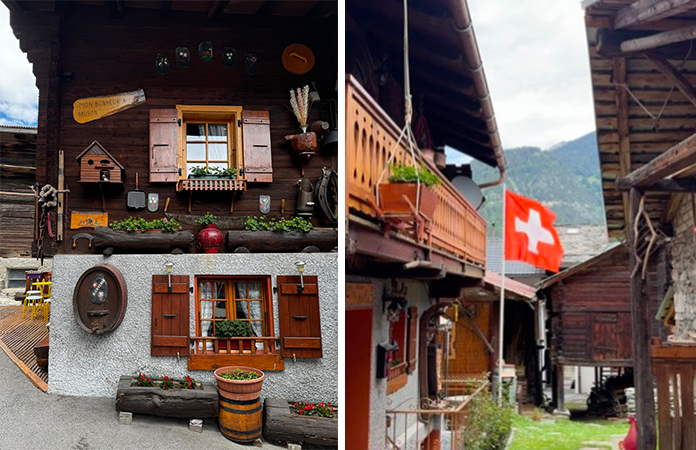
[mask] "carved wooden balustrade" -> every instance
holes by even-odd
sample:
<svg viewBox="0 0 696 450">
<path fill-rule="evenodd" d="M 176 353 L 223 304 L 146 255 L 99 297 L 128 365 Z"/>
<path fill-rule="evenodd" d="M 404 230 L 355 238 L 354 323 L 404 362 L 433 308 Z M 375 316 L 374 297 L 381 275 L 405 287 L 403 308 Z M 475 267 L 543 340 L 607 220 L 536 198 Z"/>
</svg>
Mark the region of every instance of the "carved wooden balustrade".
<svg viewBox="0 0 696 450">
<path fill-rule="evenodd" d="M 352 76 L 346 75 L 346 215 L 351 210 L 357 211 L 374 218 L 378 217 L 376 192 L 378 180 L 386 184 L 389 173 L 383 173 L 389 162 L 398 163 L 413 164 L 407 141 L 403 140 L 394 149 L 394 144 L 398 140 L 400 129 Z M 415 165 L 424 165 L 440 176 L 442 183 L 433 187 L 439 201 L 432 222 L 431 246 L 457 257 L 466 262 L 485 267 L 486 223 L 474 208 L 437 169 L 433 164 L 425 160 L 420 152 L 416 149 L 415 154 Z M 392 147 L 395 154 L 392 159 Z"/>
<path fill-rule="evenodd" d="M 188 370 L 208 370 L 228 365 L 249 366 L 264 370 L 284 370 L 284 362 L 280 355 L 280 350 L 276 343 L 279 337 L 243 337 L 217 338 L 213 336 L 190 336 L 191 345 L 188 357 Z"/>
</svg>

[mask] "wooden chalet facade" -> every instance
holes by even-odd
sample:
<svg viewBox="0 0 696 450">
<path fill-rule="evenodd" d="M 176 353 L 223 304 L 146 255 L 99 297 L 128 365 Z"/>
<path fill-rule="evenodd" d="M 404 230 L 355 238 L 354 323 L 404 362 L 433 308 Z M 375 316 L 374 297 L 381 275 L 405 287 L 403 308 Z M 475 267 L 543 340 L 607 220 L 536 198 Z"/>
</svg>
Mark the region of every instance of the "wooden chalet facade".
<svg viewBox="0 0 696 450">
<path fill-rule="evenodd" d="M 309 84 L 318 95 L 309 113 L 308 124 L 321 120 L 336 125 L 338 27 L 336 1 L 281 2 L 231 1 L 180 1 L 3 1 L 11 11 L 10 24 L 31 64 L 39 87 L 39 112 L 36 151 L 36 181 L 60 190 L 58 211 L 49 218 L 56 237 L 47 234 L 41 244 L 44 255 L 54 255 L 49 393 L 91 396 L 113 396 L 120 376 L 146 372 L 213 381 L 212 369 L 226 365 L 250 366 L 267 371 L 264 396 L 337 402 L 337 263 L 335 222 L 324 216 L 318 198 L 309 219 L 314 227 L 309 233 L 243 232 L 247 216 L 293 219 L 297 210 L 298 180 L 304 177 L 314 185 L 323 173 L 338 169 L 337 146 L 327 146 L 298 156 L 284 136 L 302 133 L 289 106 L 289 91 Z M 172 233 L 128 233 L 93 226 L 122 220 L 129 217 L 180 221 L 184 230 Z M 97 276 L 114 286 L 106 298 L 119 297 L 116 308 L 102 320 L 86 300 L 87 285 Z M 226 240 L 215 247 L 220 253 L 199 253 L 194 236 L 203 228 L 195 222 L 208 212 L 214 214 Z M 216 325 L 223 320 L 242 320 L 249 324 L 254 335 L 248 338 L 216 339 Z M 237 170 L 234 178 L 189 179 L 192 166 Z M 290 45 L 302 62 L 284 66 L 284 52 Z M 304 262 L 303 279 L 298 272 L 299 262 Z M 311 209 L 308 198 L 300 206 Z M 309 371 L 323 381 L 308 378 Z"/>
<path fill-rule="evenodd" d="M 563 384 L 563 367 L 570 366 L 617 368 L 633 368 L 633 358 L 630 276 L 631 270 L 628 259 L 628 249 L 624 244 L 615 243 L 610 248 L 591 258 L 554 275 L 539 283 L 540 297 L 544 299 L 550 320 L 549 341 L 550 360 L 555 377 L 553 381 L 555 408 L 560 411 L 565 411 Z M 649 309 L 650 318 L 654 317 L 659 305 L 658 292 L 663 291 L 666 280 L 665 262 L 651 261 L 649 272 L 648 295 L 651 302 Z M 650 320 L 650 335 L 659 338 L 664 335 L 663 328 L 658 320 Z"/>
<path fill-rule="evenodd" d="M 641 450 L 656 448 L 658 436 L 661 449 L 696 449 L 696 432 L 694 422 L 693 370 L 696 363 L 692 351 L 696 308 L 694 281 L 696 262 L 694 251 L 696 148 L 695 126 L 696 96 L 693 85 L 696 72 L 696 54 L 690 50 L 694 44 L 692 32 L 696 11 L 696 1 L 588 0 L 583 3 L 587 30 L 607 225 L 611 237 L 625 238 L 628 246 L 628 263 L 639 446 Z M 686 341 L 684 349 L 665 343 L 651 347 L 651 325 L 654 321 L 652 306 L 659 303 L 667 291 L 673 292 L 676 324 L 674 341 Z M 657 282 L 648 269 L 651 261 L 665 261 L 668 276 L 656 292 L 650 286 Z M 670 390 L 680 399 L 681 411 L 670 410 Z M 654 427 L 657 408 L 659 432 Z M 652 395 L 656 385 L 657 399 Z"/>
<path fill-rule="evenodd" d="M 486 237 L 486 223 L 471 204 L 453 186 L 441 170 L 445 144 L 498 168 L 501 176 L 489 184 L 501 183 L 506 167 L 466 0 L 443 0 L 434 5 L 426 1 L 408 1 L 410 64 L 414 138 L 418 146 L 412 153 L 408 138 L 398 138 L 406 123 L 404 88 L 404 14 L 402 2 L 346 2 L 346 189 L 345 193 L 346 235 L 346 408 L 353 413 L 346 419 L 346 448 L 441 448 L 441 438 L 455 444 L 465 402 L 444 399 L 464 382 L 448 378 L 448 364 L 459 374 L 490 371 L 488 349 L 483 350 L 472 360 L 462 356 L 476 344 L 483 344 L 474 332 L 458 331 L 454 304 L 461 305 L 484 330 L 483 334 L 497 348 L 497 325 L 490 304 L 466 304 L 464 288 L 484 288 Z M 430 169 L 441 182 L 431 189 L 432 201 L 411 200 L 411 206 L 394 215 L 389 209 L 381 190 L 387 182 L 389 165 L 396 162 Z M 471 348 L 457 347 L 459 341 L 472 343 Z M 486 378 L 480 389 L 486 389 Z"/>
</svg>

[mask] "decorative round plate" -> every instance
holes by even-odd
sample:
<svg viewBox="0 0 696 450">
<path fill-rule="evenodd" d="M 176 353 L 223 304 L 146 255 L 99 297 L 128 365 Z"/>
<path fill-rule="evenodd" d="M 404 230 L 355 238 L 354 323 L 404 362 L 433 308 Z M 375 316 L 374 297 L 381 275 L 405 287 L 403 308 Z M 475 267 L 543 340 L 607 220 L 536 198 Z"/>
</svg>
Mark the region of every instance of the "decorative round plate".
<svg viewBox="0 0 696 450">
<path fill-rule="evenodd" d="M 282 62 L 284 67 L 291 73 L 298 75 L 304 74 L 311 70 L 315 62 L 315 58 L 313 52 L 306 46 L 302 44 L 292 44 L 286 47 L 282 55 Z"/>
</svg>

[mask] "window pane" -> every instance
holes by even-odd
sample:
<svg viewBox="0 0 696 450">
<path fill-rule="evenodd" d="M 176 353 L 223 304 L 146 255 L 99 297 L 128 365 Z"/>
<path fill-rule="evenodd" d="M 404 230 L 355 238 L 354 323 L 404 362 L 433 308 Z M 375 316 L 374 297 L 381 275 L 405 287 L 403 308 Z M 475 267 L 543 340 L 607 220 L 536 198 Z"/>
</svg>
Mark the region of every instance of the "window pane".
<svg viewBox="0 0 696 450">
<path fill-rule="evenodd" d="M 213 302 L 209 301 L 200 301 L 200 309 L 201 319 L 212 319 L 213 315 Z M 202 320 L 201 327 L 202 336 L 211 336 L 212 332 L 213 322 L 205 321 Z"/>
<path fill-rule="evenodd" d="M 209 155 L 208 159 L 211 161 L 227 161 L 228 157 L 227 152 L 227 143 L 209 143 L 208 146 Z"/>
<path fill-rule="evenodd" d="M 216 322 L 210 321 L 203 321 L 202 324 L 201 328 L 202 336 L 214 336 L 214 323 Z M 207 346 L 208 350 L 212 348 L 212 342 L 208 342 Z"/>
<path fill-rule="evenodd" d="M 227 163 L 209 163 L 209 167 L 211 168 L 213 167 L 217 167 L 222 169 L 226 169 L 228 165 Z"/>
<path fill-rule="evenodd" d="M 227 317 L 226 301 L 218 301 L 216 302 L 215 303 L 215 318 L 218 319 L 226 319 Z"/>
<path fill-rule="evenodd" d="M 248 302 L 244 301 L 237 301 L 236 304 L 236 312 L 237 316 L 236 318 L 237 320 L 241 320 L 248 319 L 249 317 L 248 306 Z"/>
<path fill-rule="evenodd" d="M 215 299 L 224 299 L 226 298 L 225 291 L 225 282 L 216 282 L 215 281 L 214 286 Z"/>
<path fill-rule="evenodd" d="M 213 283 L 205 281 L 207 282 L 201 282 L 199 286 L 200 296 L 201 299 L 212 299 L 212 284 Z"/>
<path fill-rule="evenodd" d="M 227 124 L 209 124 L 209 128 L 208 139 L 210 141 L 227 141 Z"/>
<path fill-rule="evenodd" d="M 260 282 L 249 282 L 248 284 L 249 298 L 252 299 L 259 299 L 261 298 L 260 287 Z"/>
<path fill-rule="evenodd" d="M 246 299 L 247 297 L 246 284 L 245 282 L 237 282 L 236 284 L 235 282 L 236 290 L 236 298 L 239 299 Z"/>
<path fill-rule="evenodd" d="M 205 124 L 186 123 L 187 141 L 205 141 Z"/>
<path fill-rule="evenodd" d="M 250 318 L 253 319 L 262 319 L 261 305 L 261 301 L 251 301 L 249 302 L 250 306 Z"/>
<path fill-rule="evenodd" d="M 192 160 L 199 160 L 206 161 L 206 156 L 205 143 L 187 143 L 187 160 L 191 161 Z"/>
<path fill-rule="evenodd" d="M 263 336 L 262 326 L 262 322 L 260 321 L 251 321 L 250 324 L 253 332 L 255 336 Z"/>
</svg>

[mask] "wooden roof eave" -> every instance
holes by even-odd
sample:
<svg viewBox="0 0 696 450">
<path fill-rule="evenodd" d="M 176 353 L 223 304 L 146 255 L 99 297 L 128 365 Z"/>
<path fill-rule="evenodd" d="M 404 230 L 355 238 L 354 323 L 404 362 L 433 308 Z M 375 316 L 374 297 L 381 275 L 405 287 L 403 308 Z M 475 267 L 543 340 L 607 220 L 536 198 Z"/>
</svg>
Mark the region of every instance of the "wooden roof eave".
<svg viewBox="0 0 696 450">
<path fill-rule="evenodd" d="M 537 283 L 536 286 L 539 289 L 545 289 L 559 282 L 564 279 L 596 264 L 618 253 L 623 248 L 624 244 L 622 243 L 615 243 L 614 245 L 601 253 L 581 263 L 579 263 L 553 275 Z"/>
</svg>

